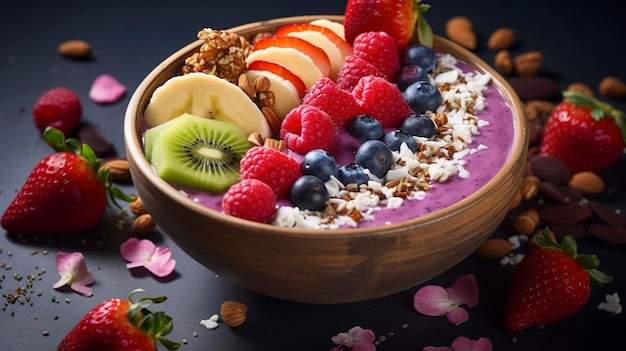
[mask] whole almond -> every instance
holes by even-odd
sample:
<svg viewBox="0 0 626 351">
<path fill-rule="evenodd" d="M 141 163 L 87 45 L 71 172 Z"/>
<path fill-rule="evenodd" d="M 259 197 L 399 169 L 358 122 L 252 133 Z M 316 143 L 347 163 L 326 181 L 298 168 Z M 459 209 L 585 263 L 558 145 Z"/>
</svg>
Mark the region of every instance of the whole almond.
<svg viewBox="0 0 626 351">
<path fill-rule="evenodd" d="M 590 217 L 592 212 L 589 206 L 573 203 L 571 204 L 556 204 L 551 206 L 547 206 L 539 210 L 538 211 L 539 216 L 542 221 L 547 223 L 566 224 L 573 224 L 578 223 Z"/>
<path fill-rule="evenodd" d="M 578 82 L 574 82 L 569 85 L 566 90 L 569 91 L 581 93 L 593 97 L 594 95 L 593 91 L 589 88 L 586 84 Z"/>
<path fill-rule="evenodd" d="M 513 73 L 514 69 L 514 65 L 512 57 L 508 50 L 501 50 L 497 52 L 494 58 L 494 67 L 499 71 L 505 74 L 509 74 Z"/>
<path fill-rule="evenodd" d="M 129 204 L 129 208 L 130 212 L 134 214 L 136 216 L 140 216 L 146 214 L 148 214 L 148 212 L 144 205 L 142 199 L 137 196 L 134 201 L 130 202 Z"/>
<path fill-rule="evenodd" d="M 522 202 L 523 201 L 523 197 L 522 192 L 520 187 L 516 193 L 514 198 L 508 209 L 509 211 L 513 210 L 519 206 Z"/>
<path fill-rule="evenodd" d="M 127 182 L 131 180 L 130 168 L 127 160 L 123 158 L 115 158 L 108 160 L 104 161 L 102 165 L 102 169 L 108 167 L 111 175 L 112 180 L 115 182 Z"/>
<path fill-rule="evenodd" d="M 516 38 L 516 34 L 514 28 L 504 27 L 495 30 L 490 36 L 487 43 L 487 47 L 491 50 L 497 51 L 511 48 L 515 42 Z"/>
<path fill-rule="evenodd" d="M 619 212 L 614 209 L 603 204 L 597 201 L 589 201 L 589 205 L 594 215 L 602 222 L 610 226 L 620 228 L 626 230 L 626 217 L 622 216 Z"/>
<path fill-rule="evenodd" d="M 524 235 L 528 235 L 534 232 L 539 222 L 540 218 L 538 212 L 534 209 L 531 208 L 521 213 L 514 218 L 512 223 L 513 229 L 516 233 Z"/>
<path fill-rule="evenodd" d="M 591 236 L 608 243 L 613 244 L 626 244 L 626 229 L 611 226 L 604 224 L 594 223 L 589 226 L 588 231 Z"/>
<path fill-rule="evenodd" d="M 246 315 L 248 308 L 246 305 L 240 302 L 229 300 L 223 302 L 220 308 L 220 314 L 222 319 L 228 326 L 232 327 L 236 327 L 242 324 L 246 319 Z"/>
<path fill-rule="evenodd" d="M 82 59 L 90 57 L 92 49 L 91 45 L 85 41 L 81 40 L 69 40 L 60 44 L 57 48 L 58 52 L 63 55 L 69 57 Z"/>
<path fill-rule="evenodd" d="M 530 159 L 533 174 L 534 174 L 542 180 L 545 181 L 550 181 L 559 184 L 565 184 L 571 179 L 572 173 L 569 167 L 565 163 L 554 157 L 550 156 L 538 156 Z"/>
<path fill-rule="evenodd" d="M 605 184 L 602 178 L 595 173 L 590 171 L 583 171 L 574 174 L 567 184 L 569 186 L 580 191 L 584 194 L 594 194 L 602 192 L 605 188 Z"/>
<path fill-rule="evenodd" d="M 512 250 L 513 244 L 507 240 L 499 238 L 492 238 L 485 241 L 476 251 L 477 255 L 483 258 L 490 259 L 496 259 L 501 258 L 508 254 Z"/>
<path fill-rule="evenodd" d="M 451 18 L 446 22 L 445 31 L 448 38 L 462 46 L 468 49 L 475 49 L 477 44 L 477 40 L 476 35 L 473 28 L 473 24 L 470 19 L 464 16 L 456 16 Z"/>
<path fill-rule="evenodd" d="M 517 55 L 514 59 L 514 64 L 515 70 L 518 75 L 527 76 L 535 75 L 541 67 L 543 63 L 544 58 L 542 53 L 538 51 L 530 51 L 525 53 Z"/>
<path fill-rule="evenodd" d="M 524 200 L 529 200 L 535 198 L 539 192 L 539 185 L 541 181 L 538 177 L 534 176 L 527 176 L 522 180 L 521 189 L 522 196 Z"/>
<path fill-rule="evenodd" d="M 626 96 L 626 83 L 620 79 L 614 76 L 608 76 L 603 78 L 599 84 L 598 90 L 603 96 L 613 98 L 620 98 Z"/>
<path fill-rule="evenodd" d="M 144 214 L 135 218 L 132 224 L 131 233 L 133 236 L 140 237 L 146 236 L 150 233 L 156 228 L 156 224 L 154 220 L 150 214 Z"/>
</svg>

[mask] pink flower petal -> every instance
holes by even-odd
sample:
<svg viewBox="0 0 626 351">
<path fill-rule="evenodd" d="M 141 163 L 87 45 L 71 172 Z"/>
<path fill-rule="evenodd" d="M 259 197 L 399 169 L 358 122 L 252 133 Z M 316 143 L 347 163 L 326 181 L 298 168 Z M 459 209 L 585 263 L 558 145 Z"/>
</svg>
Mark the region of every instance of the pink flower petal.
<svg viewBox="0 0 626 351">
<path fill-rule="evenodd" d="M 450 311 L 452 307 L 447 290 L 437 285 L 427 285 L 418 290 L 414 297 L 414 306 L 417 311 L 428 316 L 439 316 L 444 315 Z"/>
<path fill-rule="evenodd" d="M 141 240 L 131 237 L 120 246 L 120 251 L 123 258 L 130 262 L 126 266 L 129 268 L 144 267 L 154 274 L 159 277 L 164 277 L 172 273 L 175 267 L 176 261 L 171 258 L 171 250 L 167 247 L 156 247 L 154 243 L 146 239 Z"/>
<path fill-rule="evenodd" d="M 452 323 L 456 325 L 457 325 L 461 324 L 465 322 L 469 319 L 469 315 L 468 313 L 464 308 L 460 307 L 457 307 L 452 309 L 447 313 L 446 314 L 446 318 Z"/>
<path fill-rule="evenodd" d="M 339 333 L 331 338 L 332 341 L 339 346 L 345 346 L 351 348 L 352 351 L 373 351 L 377 348 L 374 343 L 375 335 L 372 330 L 368 329 L 364 329 L 359 326 L 355 326 L 347 332 L 343 332 Z"/>
<path fill-rule="evenodd" d="M 112 76 L 108 74 L 100 74 L 93 82 L 89 94 L 90 98 L 94 101 L 98 103 L 112 103 L 118 101 L 125 94 L 127 89 L 125 85 L 121 84 L 117 79 Z"/>
<path fill-rule="evenodd" d="M 450 299 L 457 301 L 461 304 L 466 303 L 470 308 L 477 305 L 479 300 L 479 289 L 476 280 L 475 276 L 472 274 L 466 274 L 458 277 L 456 281 L 447 289 Z"/>
<path fill-rule="evenodd" d="M 451 348 L 447 346 L 427 346 L 423 348 L 422 351 L 453 351 L 452 348 Z"/>
<path fill-rule="evenodd" d="M 460 336 L 454 340 L 451 345 L 453 351 L 492 351 L 493 346 L 490 340 L 484 337 L 481 337 L 477 340 L 472 340 L 464 336 Z"/>
<path fill-rule="evenodd" d="M 56 267 L 60 278 L 52 287 L 56 289 L 69 284 L 71 289 L 85 296 L 93 296 L 93 290 L 87 286 L 94 282 L 95 278 L 92 272 L 88 270 L 83 253 L 77 252 L 69 253 L 65 252 L 58 252 L 55 258 Z"/>
</svg>

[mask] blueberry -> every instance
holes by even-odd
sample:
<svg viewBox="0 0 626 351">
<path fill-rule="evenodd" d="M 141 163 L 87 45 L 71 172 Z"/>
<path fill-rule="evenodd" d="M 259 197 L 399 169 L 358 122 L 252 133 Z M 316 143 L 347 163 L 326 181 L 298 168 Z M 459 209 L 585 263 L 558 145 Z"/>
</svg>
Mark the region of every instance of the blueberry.
<svg viewBox="0 0 626 351">
<path fill-rule="evenodd" d="M 403 65 L 414 65 L 422 67 L 427 73 L 431 73 L 435 68 L 437 64 L 437 57 L 435 52 L 429 47 L 424 45 L 417 44 L 409 47 L 404 54 L 402 58 Z"/>
<path fill-rule="evenodd" d="M 402 93 L 405 100 L 413 111 L 419 114 L 423 114 L 427 111 L 434 112 L 441 104 L 443 99 L 439 90 L 433 85 L 424 81 L 418 81 L 408 86 Z"/>
<path fill-rule="evenodd" d="M 400 130 L 410 135 L 415 136 L 427 138 L 431 138 L 435 133 L 435 123 L 426 115 L 421 114 L 419 115 L 412 115 L 408 117 L 402 122 L 400 126 Z"/>
<path fill-rule="evenodd" d="M 393 153 L 387 144 L 379 140 L 370 140 L 365 142 L 360 146 L 355 155 L 355 162 L 359 165 L 369 170 L 373 174 L 380 178 L 383 178 L 391 167 L 393 163 Z"/>
<path fill-rule="evenodd" d="M 315 149 L 308 152 L 304 157 L 301 163 L 301 170 L 303 175 L 312 175 L 325 182 L 329 180 L 331 175 L 337 178 L 338 172 L 338 165 L 333 155 L 322 149 Z"/>
<path fill-rule="evenodd" d="M 293 206 L 295 206 L 301 209 L 307 209 L 313 211 L 320 211 L 324 209 L 329 198 L 329 193 L 323 181 L 316 177 L 311 175 L 303 175 L 296 180 L 290 189 L 289 194 L 289 199 Z"/>
<path fill-rule="evenodd" d="M 364 114 L 363 115 L 359 115 L 351 119 L 348 123 L 347 127 L 347 131 L 349 134 L 362 141 L 365 141 L 375 139 L 380 139 L 384 133 L 383 128 L 380 122 L 376 119 L 368 115 Z"/>
<path fill-rule="evenodd" d="M 388 145 L 389 148 L 394 151 L 399 151 L 402 144 L 406 143 L 409 148 L 414 152 L 418 151 L 417 150 L 417 144 L 415 139 L 409 134 L 399 130 L 395 130 L 393 131 L 387 132 L 383 138 L 383 142 Z"/>
<path fill-rule="evenodd" d="M 341 183 L 345 185 L 353 183 L 356 183 L 357 185 L 366 184 L 370 181 L 369 176 L 365 172 L 363 167 L 354 163 L 350 163 L 339 168 L 338 179 Z"/>
<path fill-rule="evenodd" d="M 428 81 L 429 79 L 426 71 L 422 68 L 416 65 L 408 65 L 402 67 L 397 73 L 394 81 L 398 87 L 399 90 L 403 91 L 411 84 L 418 81 Z"/>
</svg>

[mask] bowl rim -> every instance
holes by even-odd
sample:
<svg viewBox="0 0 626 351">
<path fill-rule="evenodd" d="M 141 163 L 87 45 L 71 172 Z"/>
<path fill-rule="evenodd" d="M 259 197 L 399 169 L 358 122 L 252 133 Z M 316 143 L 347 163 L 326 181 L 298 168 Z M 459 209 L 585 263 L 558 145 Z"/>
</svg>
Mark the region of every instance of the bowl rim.
<svg viewBox="0 0 626 351">
<path fill-rule="evenodd" d="M 502 181 L 515 168 L 515 163 L 527 154 L 528 138 L 528 129 L 522 102 L 506 79 L 477 55 L 455 43 L 438 35 L 434 35 L 434 49 L 446 45 L 447 52 L 457 57 L 461 54 L 466 57 L 468 65 L 477 72 L 491 74 L 492 82 L 512 111 L 514 132 L 512 147 L 504 164 L 494 177 L 474 192 L 454 204 L 427 214 L 400 222 L 363 228 L 344 228 L 332 230 L 332 236 L 338 238 L 352 238 L 377 235 L 405 230 L 409 227 L 414 228 L 442 221 L 468 209 L 479 199 L 498 190 L 494 184 Z M 152 83 L 164 68 L 181 62 L 185 57 L 183 55 L 199 47 L 203 41 L 198 39 L 182 47 L 162 61 L 150 71 L 133 92 L 126 109 L 124 123 L 124 138 L 128 155 L 136 157 L 136 166 L 130 170 L 139 172 L 164 194 L 189 210 L 212 219 L 224 222 L 229 225 L 242 230 L 269 231 L 276 235 L 290 236 L 329 237 L 328 231 L 323 229 L 290 228 L 255 222 L 225 215 L 221 212 L 196 202 L 189 198 L 162 179 L 155 173 L 144 155 L 139 133 L 140 117 L 143 111 L 142 101 L 147 102 L 146 94 L 153 84 Z M 225 30 L 241 34 L 261 28 L 274 28 L 282 24 L 311 21 L 313 19 L 325 19 L 342 22 L 344 17 L 340 15 L 301 15 L 277 18 L 243 24 Z"/>
</svg>

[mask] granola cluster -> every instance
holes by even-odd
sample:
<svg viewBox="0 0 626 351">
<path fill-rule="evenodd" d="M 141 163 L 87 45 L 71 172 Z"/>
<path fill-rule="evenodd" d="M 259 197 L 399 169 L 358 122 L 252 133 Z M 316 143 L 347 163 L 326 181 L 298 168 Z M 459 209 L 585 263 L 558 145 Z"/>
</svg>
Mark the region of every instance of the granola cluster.
<svg viewBox="0 0 626 351">
<path fill-rule="evenodd" d="M 252 49 L 248 41 L 243 37 L 231 32 L 219 30 L 214 30 L 210 28 L 204 28 L 198 32 L 197 37 L 205 42 L 198 51 L 191 56 L 185 59 L 185 64 L 182 69 L 183 74 L 195 72 L 201 72 L 214 75 L 227 80 L 232 83 L 237 84 L 239 76 L 246 71 L 246 59 Z"/>
</svg>

